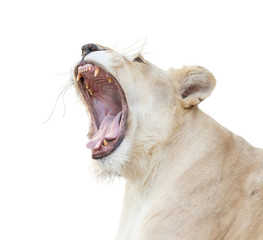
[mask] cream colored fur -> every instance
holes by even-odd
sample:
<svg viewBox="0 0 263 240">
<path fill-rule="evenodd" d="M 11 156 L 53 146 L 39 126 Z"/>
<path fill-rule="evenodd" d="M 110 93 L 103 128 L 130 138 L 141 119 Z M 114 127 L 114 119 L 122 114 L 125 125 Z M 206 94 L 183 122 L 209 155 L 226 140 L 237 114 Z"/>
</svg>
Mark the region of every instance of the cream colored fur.
<svg viewBox="0 0 263 240">
<path fill-rule="evenodd" d="M 129 115 L 126 136 L 122 143 L 114 153 L 103 159 L 93 161 L 94 168 L 106 175 L 120 175 L 127 179 L 123 210 L 117 235 L 116 240 L 243 240 L 263 240 L 263 151 L 253 147 L 240 137 L 233 134 L 200 110 L 197 105 L 203 100 L 210 95 L 215 85 L 215 79 L 209 71 L 201 67 L 185 67 L 179 70 L 171 69 L 167 72 L 162 70 L 148 62 L 142 63 L 132 61 L 136 56 L 125 57 L 109 48 L 105 51 L 92 52 L 85 57 L 86 61 L 96 63 L 108 70 L 120 83 L 125 92 L 129 108 Z"/>
</svg>

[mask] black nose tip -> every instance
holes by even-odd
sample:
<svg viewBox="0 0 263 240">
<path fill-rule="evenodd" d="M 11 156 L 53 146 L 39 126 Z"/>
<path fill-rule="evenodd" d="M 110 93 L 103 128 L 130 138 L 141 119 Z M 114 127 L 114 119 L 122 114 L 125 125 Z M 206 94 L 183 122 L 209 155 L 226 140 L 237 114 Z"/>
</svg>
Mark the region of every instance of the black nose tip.
<svg viewBox="0 0 263 240">
<path fill-rule="evenodd" d="M 82 45 L 81 51 L 82 49 L 82 55 L 83 57 L 87 55 L 91 52 L 98 51 L 100 50 L 99 47 L 94 44 L 87 44 L 83 46 Z"/>
</svg>

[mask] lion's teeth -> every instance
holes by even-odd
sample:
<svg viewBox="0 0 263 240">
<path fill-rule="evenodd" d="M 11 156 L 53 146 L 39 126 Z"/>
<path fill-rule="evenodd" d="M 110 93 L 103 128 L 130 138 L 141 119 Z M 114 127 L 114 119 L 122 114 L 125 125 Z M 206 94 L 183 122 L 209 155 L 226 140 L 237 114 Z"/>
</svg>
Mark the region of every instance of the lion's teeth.
<svg viewBox="0 0 263 240">
<path fill-rule="evenodd" d="M 79 81 L 81 77 L 81 74 L 79 72 L 77 76 L 77 81 Z"/>
<path fill-rule="evenodd" d="M 107 143 L 106 139 L 103 139 L 103 142 L 104 146 L 108 146 L 108 141 Z"/>
<path fill-rule="evenodd" d="M 90 94 L 92 97 L 93 93 L 91 89 L 88 89 L 89 94 Z"/>
<path fill-rule="evenodd" d="M 87 82 L 85 86 L 87 90 L 88 88 L 89 90 L 89 86 Z"/>
<path fill-rule="evenodd" d="M 89 66 L 88 69 L 88 71 L 91 71 L 92 67 L 93 66 Z"/>
<path fill-rule="evenodd" d="M 95 67 L 94 76 L 95 78 L 99 73 L 100 69 L 97 67 Z"/>
<path fill-rule="evenodd" d="M 111 83 L 113 80 L 109 77 L 107 77 L 108 82 Z"/>
</svg>

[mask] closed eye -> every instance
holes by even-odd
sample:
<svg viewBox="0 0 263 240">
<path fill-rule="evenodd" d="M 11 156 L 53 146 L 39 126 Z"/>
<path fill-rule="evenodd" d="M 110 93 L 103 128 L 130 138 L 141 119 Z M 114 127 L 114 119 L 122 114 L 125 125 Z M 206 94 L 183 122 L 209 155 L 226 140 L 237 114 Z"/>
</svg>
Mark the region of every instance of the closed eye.
<svg viewBox="0 0 263 240">
<path fill-rule="evenodd" d="M 135 62 L 139 62 L 144 63 L 144 62 L 141 57 L 138 56 L 132 60 Z"/>
</svg>

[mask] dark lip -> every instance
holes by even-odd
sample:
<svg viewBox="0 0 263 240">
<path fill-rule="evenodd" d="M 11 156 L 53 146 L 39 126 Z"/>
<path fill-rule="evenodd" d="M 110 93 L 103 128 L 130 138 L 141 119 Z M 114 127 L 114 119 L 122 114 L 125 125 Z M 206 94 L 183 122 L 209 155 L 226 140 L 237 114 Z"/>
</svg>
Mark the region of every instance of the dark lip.
<svg viewBox="0 0 263 240">
<path fill-rule="evenodd" d="M 128 112 L 128 106 L 126 98 L 124 91 L 121 86 L 117 79 L 106 69 L 99 63 L 91 61 L 87 62 L 82 60 L 75 68 L 74 71 L 75 80 L 77 77 L 78 71 L 78 67 L 87 64 L 91 64 L 97 66 L 110 76 L 115 82 L 121 97 L 122 109 L 122 115 L 120 123 L 120 132 L 118 137 L 110 142 L 109 141 L 109 146 L 105 148 L 102 148 L 102 147 L 97 150 L 93 150 L 92 153 L 92 158 L 95 159 L 100 159 L 105 157 L 109 155 L 115 151 L 119 146 L 123 140 L 125 136 L 127 126 Z M 76 81 L 78 87 L 85 101 L 85 103 L 88 108 L 92 121 L 92 135 L 94 135 L 97 128 L 95 121 L 93 112 L 94 112 L 93 106 L 90 102 L 90 96 L 85 93 L 85 88 L 84 84 L 80 81 Z"/>
</svg>

